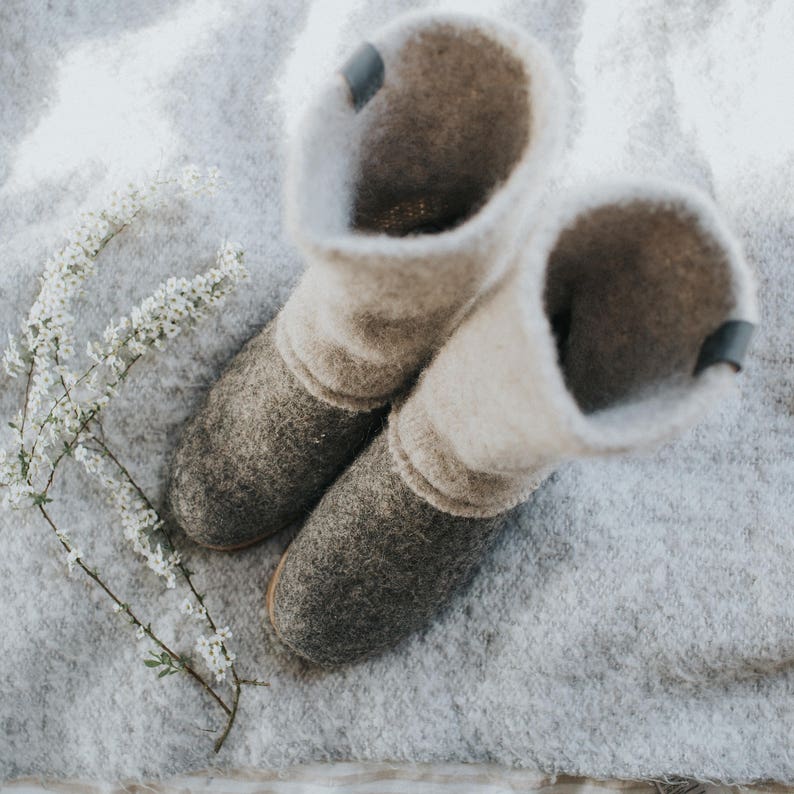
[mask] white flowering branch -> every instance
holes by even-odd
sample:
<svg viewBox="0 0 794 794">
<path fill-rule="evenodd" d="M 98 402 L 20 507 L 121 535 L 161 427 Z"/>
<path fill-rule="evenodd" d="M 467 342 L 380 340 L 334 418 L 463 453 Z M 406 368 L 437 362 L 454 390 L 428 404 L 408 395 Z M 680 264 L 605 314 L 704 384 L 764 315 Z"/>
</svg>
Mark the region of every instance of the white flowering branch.
<svg viewBox="0 0 794 794">
<path fill-rule="evenodd" d="M 70 572 L 77 566 L 100 587 L 114 601 L 114 612 L 125 614 L 129 619 L 130 623 L 136 627 L 136 636 L 140 639 L 148 637 L 162 650 L 174 670 L 183 670 L 197 681 L 202 688 L 218 703 L 227 715 L 232 715 L 232 710 L 204 678 L 184 659 L 166 645 L 154 632 L 151 628 L 151 624 L 145 624 L 137 617 L 128 603 L 120 599 L 103 579 L 96 568 L 91 568 L 84 560 L 80 551 L 71 545 L 68 536 L 59 529 L 44 506 L 39 504 L 38 508 L 44 519 L 49 525 L 67 553 L 67 560 Z"/>
<path fill-rule="evenodd" d="M 235 656 L 228 644 L 233 632 L 227 627 L 218 628 L 155 507 L 106 442 L 99 418 L 132 368 L 145 355 L 164 348 L 168 341 L 202 318 L 247 276 L 240 246 L 228 243 L 220 249 L 214 268 L 191 278 L 170 278 L 119 321 L 108 324 L 100 340 L 89 341 L 84 348 L 88 359 L 82 369 L 71 366 L 76 356 L 72 303 L 84 293 L 84 283 L 96 270 L 96 259 L 112 239 L 137 220 L 143 211 L 163 206 L 172 198 L 214 195 L 220 184 L 217 168 L 203 175 L 192 165 L 178 177 L 160 179 L 113 194 L 105 209 L 82 214 L 79 224 L 67 233 L 67 243 L 46 262 L 37 297 L 17 338 L 10 337 L 2 360 L 8 376 L 25 378 L 24 402 L 14 421 L 8 423 L 13 435 L 10 450 L 0 448 L 0 487 L 3 505 L 13 509 L 36 507 L 65 551 L 68 570 L 80 569 L 110 597 L 115 611 L 128 617 L 138 639 L 149 638 L 160 652 L 151 651 L 143 663 L 165 677 L 182 671 L 194 679 L 223 709 L 228 719 L 215 747 L 218 752 L 234 722 L 243 685 L 267 686 L 266 682 L 240 678 L 234 666 Z M 67 456 L 74 459 L 104 488 L 109 505 L 118 518 L 123 536 L 150 571 L 164 579 L 167 590 L 176 588 L 178 574 L 193 596 L 184 599 L 179 611 L 209 624 L 210 636 L 200 635 L 194 646 L 218 685 L 230 675 L 233 692 L 231 706 L 194 666 L 188 655 L 175 652 L 123 601 L 96 568 L 90 566 L 67 532 L 58 527 L 47 508 L 57 469 Z"/>
</svg>

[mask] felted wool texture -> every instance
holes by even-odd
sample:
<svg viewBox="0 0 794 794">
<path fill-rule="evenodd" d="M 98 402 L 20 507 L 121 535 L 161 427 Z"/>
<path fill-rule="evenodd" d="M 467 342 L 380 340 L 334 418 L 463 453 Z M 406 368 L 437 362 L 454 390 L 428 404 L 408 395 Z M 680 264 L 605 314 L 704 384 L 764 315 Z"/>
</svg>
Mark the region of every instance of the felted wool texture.
<svg viewBox="0 0 794 794">
<path fill-rule="evenodd" d="M 523 500 L 557 464 L 568 456 L 632 450 L 632 443 L 650 444 L 679 431 L 708 407 L 733 376 L 722 364 L 718 378 L 693 374 L 703 340 L 729 318 L 756 320 L 754 285 L 739 249 L 705 198 L 673 184 L 634 182 L 596 187 L 586 195 L 573 192 L 526 241 L 517 275 L 471 313 L 424 373 L 414 393 L 395 409 L 387 440 L 379 439 L 317 505 L 277 570 L 270 595 L 270 617 L 280 637 L 299 654 L 321 664 L 342 664 L 391 646 L 428 621 L 470 575 L 501 522 L 496 517 Z M 440 399 L 452 414 L 432 412 Z M 461 426 L 474 436 L 455 436 Z M 470 456 L 464 460 L 455 453 L 462 448 Z"/>
<path fill-rule="evenodd" d="M 721 781 L 771 779 L 794 783 L 791 735 L 794 713 L 792 564 L 794 343 L 791 137 L 794 104 L 786 103 L 794 11 L 788 2 L 622 0 L 444 2 L 443 8 L 493 13 L 549 45 L 575 100 L 558 189 L 619 173 L 655 173 L 696 184 L 716 199 L 758 275 L 762 320 L 733 394 L 718 402 L 698 426 L 653 452 L 563 464 L 506 522 L 465 594 L 399 647 L 335 672 L 317 671 L 272 641 L 263 594 L 288 539 L 283 535 L 229 556 L 183 542 L 178 546 L 217 618 L 231 627 L 241 672 L 271 681 L 271 688 L 245 693 L 230 739 L 219 756 L 210 747 L 222 722 L 217 706 L 179 675 L 157 682 L 141 661 L 147 650 L 80 576 L 66 577 L 62 553 L 34 513 L 0 513 L 0 777 L 91 778 L 111 789 L 191 771 L 225 779 L 232 769 L 340 761 L 464 762 L 475 776 L 495 763 L 550 773 L 629 778 L 687 775 Z M 416 0 L 315 3 L 266 0 L 33 3 L 3 0 L 0 11 L 0 341 L 36 295 L 36 276 L 76 214 L 128 179 L 173 171 L 186 162 L 219 166 L 230 187 L 214 200 L 187 204 L 129 229 L 111 245 L 83 306 L 94 334 L 170 275 L 189 275 L 209 267 L 219 238 L 244 243 L 251 279 L 205 322 L 134 372 L 104 418 L 106 436 L 148 494 L 161 501 L 179 432 L 233 356 L 286 302 L 304 263 L 281 227 L 286 142 L 309 97 L 363 40 L 400 11 L 425 6 Z M 86 554 L 165 632 L 185 591 L 160 592 L 157 579 L 130 557 L 102 492 L 72 468 L 52 506 Z M 19 385 L 0 378 L 0 409 L 7 418 L 19 407 Z M 173 638 L 180 651 L 191 651 L 199 625 L 190 620 Z"/>
<path fill-rule="evenodd" d="M 292 169 L 287 178 L 287 192 L 305 190 L 296 203 L 306 206 L 322 194 L 327 172 L 346 164 L 351 171 L 335 187 L 333 201 L 351 214 L 340 232 L 353 239 L 369 233 L 381 238 L 381 250 L 349 263 L 306 251 L 310 265 L 299 286 L 273 324 L 278 349 L 272 347 L 270 332 L 238 358 L 185 433 L 176 453 L 169 494 L 174 516 L 190 538 L 215 548 L 239 547 L 280 530 L 310 509 L 322 490 L 350 460 L 380 420 L 374 410 L 405 384 L 483 287 L 502 276 L 516 215 L 538 200 L 544 186 L 540 174 L 552 164 L 544 159 L 532 174 L 527 169 L 560 141 L 560 96 L 543 96 L 536 111 L 533 92 L 559 80 L 547 55 L 532 40 L 477 18 L 411 14 L 374 39 L 383 52 L 387 76 L 381 89 L 361 114 L 356 112 L 348 95 L 342 108 L 323 93 L 305 126 L 341 115 L 345 138 L 329 148 L 325 135 L 319 147 L 297 136 L 296 157 L 323 160 L 306 179 Z M 420 259 L 406 260 L 405 236 L 420 233 L 439 238 Z M 309 216 L 292 225 L 298 243 L 313 232 L 328 235 L 324 216 Z M 468 229 L 444 260 L 446 230 L 473 217 L 474 237 Z M 330 89 L 339 100 L 339 76 Z M 512 204 L 503 204 L 513 192 L 521 194 Z M 492 242 L 483 249 L 478 235 Z"/>
<path fill-rule="evenodd" d="M 472 311 L 424 373 L 416 389 L 392 415 L 389 434 L 394 459 L 414 491 L 442 510 L 461 515 L 494 515 L 516 505 L 528 496 L 557 464 L 572 458 L 628 452 L 665 441 L 700 418 L 735 381 L 732 366 L 720 363 L 694 375 L 703 341 L 727 320 L 757 321 L 755 285 L 745 259 L 712 202 L 692 189 L 668 182 L 639 180 L 605 184 L 569 193 L 528 236 L 522 248 L 515 276 Z"/>
<path fill-rule="evenodd" d="M 401 390 L 482 292 L 500 280 L 509 262 L 516 231 L 542 198 L 563 136 L 565 98 L 558 72 L 544 47 L 517 29 L 475 16 L 433 13 L 404 16 L 370 38 L 386 65 L 383 86 L 359 113 L 354 110 L 348 87 L 338 75 L 327 83 L 306 114 L 293 145 L 287 181 L 287 217 L 289 229 L 309 268 L 282 312 L 278 324 L 278 347 L 288 364 L 310 392 L 332 404 L 361 410 L 383 404 Z"/>
<path fill-rule="evenodd" d="M 286 551 L 267 593 L 269 616 L 280 640 L 305 659 L 327 667 L 355 662 L 368 655 L 387 649 L 428 622 L 458 589 L 466 583 L 503 522 L 503 517 L 485 519 L 458 517 L 437 510 L 407 486 L 394 466 L 385 434 L 378 436 L 326 492 Z"/>
<path fill-rule="evenodd" d="M 235 356 L 182 433 L 171 465 L 168 501 L 173 518 L 194 541 L 214 548 L 230 548 L 246 545 L 278 531 L 306 513 L 338 471 L 347 464 L 380 426 L 380 412 L 351 412 L 317 400 L 297 381 L 274 346 L 275 320 L 270 323 Z"/>
</svg>

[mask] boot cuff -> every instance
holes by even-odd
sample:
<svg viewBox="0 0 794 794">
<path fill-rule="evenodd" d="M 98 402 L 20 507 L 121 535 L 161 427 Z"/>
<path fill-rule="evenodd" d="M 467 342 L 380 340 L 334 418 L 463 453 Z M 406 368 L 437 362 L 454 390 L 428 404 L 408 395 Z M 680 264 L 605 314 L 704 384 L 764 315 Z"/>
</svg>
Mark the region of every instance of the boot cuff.
<svg viewBox="0 0 794 794">
<path fill-rule="evenodd" d="M 521 270 L 522 324 L 537 341 L 533 349 L 538 378 L 547 385 L 547 403 L 563 419 L 575 454 L 598 454 L 651 446 L 680 432 L 705 413 L 716 397 L 732 384 L 752 328 L 758 321 L 755 282 L 738 244 L 709 199 L 694 189 L 658 179 L 612 183 L 579 193 L 550 212 L 534 236 Z"/>
<path fill-rule="evenodd" d="M 290 152 L 286 192 L 287 227 L 300 249 L 311 258 L 362 267 L 407 266 L 454 258 L 461 251 L 479 247 L 487 252 L 494 235 L 505 235 L 504 222 L 541 190 L 561 142 L 566 105 L 561 77 L 544 47 L 524 33 L 490 20 L 455 14 L 418 13 L 405 16 L 376 34 L 343 70 L 353 82 L 363 80 L 363 95 L 339 74 L 330 80 L 307 111 Z"/>
<path fill-rule="evenodd" d="M 548 213 L 530 234 L 513 275 L 472 310 L 428 367 L 411 395 L 390 418 L 393 453 L 402 474 L 414 490 L 440 509 L 467 515 L 474 505 L 489 511 L 511 507 L 533 489 L 539 475 L 567 459 L 647 448 L 673 437 L 699 419 L 734 381 L 749 331 L 757 319 L 754 281 L 736 242 L 706 197 L 671 183 L 643 181 L 610 185 L 576 193 Z"/>
</svg>

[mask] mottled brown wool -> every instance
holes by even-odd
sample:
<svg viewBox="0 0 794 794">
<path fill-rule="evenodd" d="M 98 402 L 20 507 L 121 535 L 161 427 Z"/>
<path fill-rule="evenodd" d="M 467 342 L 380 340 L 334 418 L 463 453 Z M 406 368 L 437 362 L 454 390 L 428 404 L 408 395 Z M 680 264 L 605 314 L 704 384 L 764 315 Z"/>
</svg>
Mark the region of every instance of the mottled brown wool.
<svg viewBox="0 0 794 794">
<path fill-rule="evenodd" d="M 274 321 L 244 346 L 209 392 L 203 406 L 186 425 L 173 460 L 168 496 L 173 515 L 187 534 L 200 544 L 218 548 L 232 548 L 252 543 L 283 528 L 307 513 L 340 466 L 344 466 L 380 427 L 381 415 L 379 411 L 353 412 L 328 405 L 311 396 L 295 378 L 274 347 Z"/>
<path fill-rule="evenodd" d="M 273 577 L 267 606 L 276 631 L 298 654 L 323 665 L 351 662 L 392 645 L 429 619 L 468 577 L 508 511 L 527 498 L 544 476 L 566 458 L 621 453 L 670 438 L 700 417 L 733 381 L 734 372 L 727 366 L 694 375 L 694 364 L 704 337 L 731 315 L 755 319 L 751 282 L 745 263 L 706 201 L 675 185 L 637 184 L 610 186 L 553 215 L 542 236 L 520 254 L 522 266 L 463 320 L 423 373 L 413 391 L 391 409 L 388 432 L 377 438 L 319 502 Z"/>
<path fill-rule="evenodd" d="M 413 493 L 394 469 L 385 434 L 380 434 L 328 490 L 290 546 L 270 596 L 270 614 L 279 637 L 297 653 L 315 663 L 326 666 L 348 663 L 390 647 L 426 623 L 463 583 L 467 581 L 504 520 L 504 515 L 491 519 L 462 518 L 443 513 Z"/>
</svg>

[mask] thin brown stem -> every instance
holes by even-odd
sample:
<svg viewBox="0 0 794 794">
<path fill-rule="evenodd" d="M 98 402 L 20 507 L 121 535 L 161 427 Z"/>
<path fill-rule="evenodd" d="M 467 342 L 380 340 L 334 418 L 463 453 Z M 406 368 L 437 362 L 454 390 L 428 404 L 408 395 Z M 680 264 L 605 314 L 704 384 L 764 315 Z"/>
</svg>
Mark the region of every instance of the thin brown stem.
<svg viewBox="0 0 794 794">
<path fill-rule="evenodd" d="M 180 662 L 185 672 L 193 678 L 223 709 L 226 714 L 231 716 L 233 711 L 202 676 L 188 663 L 184 660 L 153 632 L 149 626 L 141 621 L 133 612 L 129 605 L 116 595 L 96 571 L 88 567 L 79 556 L 75 562 L 86 575 L 94 581 L 129 617 L 132 623 L 141 628 L 157 646 L 167 653 L 173 662 Z M 38 509 L 55 534 L 61 544 L 67 552 L 72 552 L 72 546 L 62 535 L 51 517 L 43 505 L 39 505 Z"/>
<path fill-rule="evenodd" d="M 62 378 L 61 381 L 64 387 L 64 393 L 55 399 L 46 417 L 41 423 L 39 430 L 34 440 L 31 450 L 31 457 L 34 456 L 38 442 L 41 436 L 41 431 L 53 415 L 58 406 L 67 399 L 71 400 L 71 389 L 67 388 Z M 77 386 L 89 377 L 93 371 L 106 361 L 109 356 L 105 355 L 100 361 L 93 364 L 77 379 L 72 387 Z M 115 355 L 134 337 L 134 333 L 127 336 L 109 355 Z M 141 356 L 137 355 L 130 363 L 120 375 L 119 380 L 126 375 L 130 368 Z M 117 379 L 111 386 L 115 388 L 119 381 Z"/>
<path fill-rule="evenodd" d="M 66 455 L 71 453 L 80 439 L 82 434 L 88 426 L 96 417 L 102 408 L 96 408 L 88 413 L 70 442 L 64 444 L 64 448 L 52 463 L 52 468 L 44 489 L 42 493 L 46 495 L 53 483 L 57 466 Z M 120 379 L 126 375 L 135 363 L 142 357 L 139 355 L 131 360 L 119 377 Z M 35 442 L 33 448 L 35 450 Z M 114 386 L 117 384 L 110 384 Z"/>
<path fill-rule="evenodd" d="M 112 461 L 138 494 L 147 507 L 159 516 L 159 512 L 125 466 L 112 451 L 107 444 L 101 422 L 97 419 L 95 422 L 102 432 L 102 439 L 92 434 L 92 439 L 97 443 L 108 458 Z M 189 588 L 199 603 L 204 608 L 205 618 L 213 632 L 217 633 L 217 626 L 204 602 L 204 596 L 197 591 L 187 566 L 181 561 L 176 566 L 184 578 Z M 159 529 L 171 550 L 175 548 L 169 532 L 163 524 Z M 233 662 L 230 667 L 235 685 L 241 684 Z M 223 649 L 228 652 L 224 644 Z"/>
<path fill-rule="evenodd" d="M 92 439 L 99 445 L 102 451 L 116 466 L 138 494 L 147 507 L 159 516 L 159 512 L 143 490 L 137 483 L 127 468 L 109 448 L 104 438 L 104 431 L 99 420 L 94 421 L 102 430 L 103 438 L 92 435 Z M 203 596 L 196 589 L 189 571 L 181 560 L 176 566 L 183 576 L 191 591 L 205 611 L 206 620 L 213 631 L 217 633 L 217 626 L 203 602 Z M 169 533 L 164 524 L 159 529 L 171 550 L 175 548 Z"/>
<path fill-rule="evenodd" d="M 231 711 L 228 716 L 223 732 L 216 742 L 215 747 L 215 753 L 219 752 L 230 732 L 233 726 L 237 713 L 242 686 L 248 685 L 252 686 L 269 687 L 270 683 L 256 680 L 240 679 L 233 662 L 229 668 L 233 677 L 234 695 Z M 102 436 L 92 435 L 92 439 L 98 444 L 102 452 L 112 461 L 138 494 L 146 506 L 159 515 L 159 512 L 126 467 L 112 451 L 106 442 L 104 430 L 100 421 L 96 420 Z M 212 630 L 217 633 L 217 627 L 206 606 L 203 598 L 196 589 L 189 571 L 180 560 L 178 567 L 190 589 L 205 611 L 205 617 Z M 163 525 L 161 531 L 170 548 L 174 548 L 170 535 Z M 223 645 L 224 651 L 228 650 Z"/>
<path fill-rule="evenodd" d="M 215 753 L 218 753 L 222 747 L 234 723 L 237 713 L 241 690 L 241 686 L 239 681 L 235 675 L 234 694 L 231 710 L 228 715 L 226 724 L 221 735 L 216 741 L 214 748 Z"/>
<path fill-rule="evenodd" d="M 99 419 L 94 422 L 100 428 L 102 438 L 92 433 L 91 438 L 114 464 L 138 494 L 146 506 L 160 516 L 159 512 L 144 491 L 138 484 L 130 472 L 109 447 L 105 438 L 105 432 Z M 219 752 L 230 732 L 235 720 L 242 688 L 244 685 L 268 687 L 270 683 L 248 679 L 240 679 L 233 662 L 229 668 L 232 675 L 234 690 L 233 705 L 222 734 L 216 742 L 215 747 L 215 753 Z M 178 567 L 193 594 L 205 611 L 205 618 L 213 631 L 217 633 L 217 627 L 204 602 L 204 598 L 196 589 L 189 571 L 185 565 L 180 560 Z M 160 529 L 170 548 L 174 548 L 170 535 L 164 525 Z M 229 652 L 223 644 L 224 651 Z"/>
</svg>

